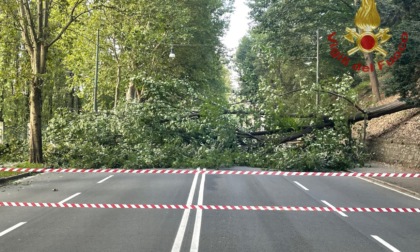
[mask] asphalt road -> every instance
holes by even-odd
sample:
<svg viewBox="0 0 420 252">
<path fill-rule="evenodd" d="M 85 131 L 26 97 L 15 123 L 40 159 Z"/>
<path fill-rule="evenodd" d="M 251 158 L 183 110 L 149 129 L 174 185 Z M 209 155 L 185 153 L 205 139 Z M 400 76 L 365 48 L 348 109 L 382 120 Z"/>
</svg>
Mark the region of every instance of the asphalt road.
<svg viewBox="0 0 420 252">
<path fill-rule="evenodd" d="M 417 251 L 420 246 L 420 213 L 372 213 L 251 211 L 237 210 L 173 210 L 151 209 L 87 209 L 12 207 L 0 207 L 0 251 L 70 251 L 242 251 Z M 420 207 L 420 200 L 387 189 L 357 178 L 349 177 L 298 177 L 238 175 L 120 174 L 79 174 L 49 173 L 27 178 L 14 185 L 0 186 L 0 202 L 40 202 L 142 204 L 161 204 L 238 205 L 336 207 L 386 207 L 397 208 Z"/>
</svg>

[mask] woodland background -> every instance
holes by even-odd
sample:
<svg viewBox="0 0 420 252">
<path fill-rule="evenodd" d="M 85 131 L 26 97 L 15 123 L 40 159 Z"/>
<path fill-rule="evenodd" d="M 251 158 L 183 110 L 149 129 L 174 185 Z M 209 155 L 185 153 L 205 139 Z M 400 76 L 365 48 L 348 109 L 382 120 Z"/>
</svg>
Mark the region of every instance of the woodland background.
<svg viewBox="0 0 420 252">
<path fill-rule="evenodd" d="M 407 48 L 397 63 L 378 72 L 380 97 L 371 94 L 371 80 L 367 73 L 357 72 L 340 64 L 330 56 L 330 43 L 326 37 L 335 30 L 341 53 L 355 46 L 341 38 L 347 27 L 354 27 L 354 16 L 361 2 L 352 0 L 294 0 L 249 0 L 252 21 L 249 35 L 243 38 L 234 58 L 229 57 L 220 40 L 228 25 L 232 0 L 102 0 L 0 0 L 0 121 L 4 123 L 4 139 L 0 146 L 0 162 L 16 162 L 25 161 L 52 166 L 100 168 L 105 167 L 145 168 L 158 167 L 218 167 L 244 165 L 276 169 L 313 170 L 344 169 L 363 163 L 368 157 L 363 126 L 358 134 L 352 136 L 351 129 L 356 114 L 368 115 L 369 107 L 386 95 L 399 95 L 404 103 L 399 110 L 420 106 L 420 2 L 416 0 L 378 0 L 376 4 L 382 20 L 381 27 L 389 27 L 393 36 L 383 47 L 390 53 L 386 56 L 371 54 L 376 62 L 390 57 L 398 48 L 402 31 L 410 33 Z M 238 90 L 232 88 L 228 65 L 240 75 Z M 316 85 L 316 30 L 319 30 L 319 83 Z M 366 62 L 362 53 L 351 57 L 352 62 Z M 176 58 L 168 57 L 172 51 Z"/>
</svg>

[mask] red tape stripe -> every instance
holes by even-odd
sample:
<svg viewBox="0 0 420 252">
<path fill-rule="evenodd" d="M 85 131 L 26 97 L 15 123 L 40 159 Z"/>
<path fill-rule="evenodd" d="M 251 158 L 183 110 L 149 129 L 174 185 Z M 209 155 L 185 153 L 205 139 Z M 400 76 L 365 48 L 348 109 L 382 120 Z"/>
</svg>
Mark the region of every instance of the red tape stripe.
<svg viewBox="0 0 420 252">
<path fill-rule="evenodd" d="M 178 210 L 187 210 L 185 209 L 194 210 L 224 210 L 247 211 L 284 211 L 307 212 L 353 212 L 358 213 L 362 212 L 381 213 L 420 213 L 420 208 L 369 208 L 347 207 L 326 207 L 280 206 L 242 206 L 220 205 L 179 205 L 157 204 L 121 204 L 77 203 L 42 203 L 20 202 L 0 202 L 0 207 L 27 207 L 50 208 L 81 208 L 104 209 L 155 209 Z"/>
<path fill-rule="evenodd" d="M 347 172 L 296 172 L 274 171 L 238 171 L 216 170 L 193 170 L 157 169 L 145 169 L 141 170 L 125 169 L 71 169 L 59 168 L 55 169 L 49 168 L 0 168 L 0 171 L 26 172 L 51 173 L 110 173 L 133 174 L 197 174 L 195 173 L 210 175 L 257 175 L 280 176 L 307 176 L 330 177 L 383 177 L 406 178 L 420 178 L 420 173 L 369 173 Z"/>
</svg>

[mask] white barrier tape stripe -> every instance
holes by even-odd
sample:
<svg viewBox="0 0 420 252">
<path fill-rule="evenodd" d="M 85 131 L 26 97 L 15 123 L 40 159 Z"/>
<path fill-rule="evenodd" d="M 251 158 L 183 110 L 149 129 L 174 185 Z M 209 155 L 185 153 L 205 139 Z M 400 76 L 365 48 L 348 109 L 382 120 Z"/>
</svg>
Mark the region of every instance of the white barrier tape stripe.
<svg viewBox="0 0 420 252">
<path fill-rule="evenodd" d="M 420 208 L 364 208 L 356 207 L 358 208 L 348 207 L 319 207 L 297 206 L 242 206 L 234 205 L 236 206 L 224 205 L 179 205 L 157 204 L 109 204 L 77 203 L 49 203 L 27 202 L 0 202 L 0 207 L 26 207 L 49 208 L 85 208 L 108 209 L 154 209 L 177 210 L 184 210 L 186 209 L 195 210 L 199 209 L 204 210 L 226 210 L 249 211 L 286 211 L 309 212 L 352 212 L 387 213 L 420 213 Z"/>
<path fill-rule="evenodd" d="M 26 172 L 67 173 L 114 173 L 137 174 L 194 174 L 196 173 L 212 175 L 254 175 L 277 176 L 311 176 L 334 177 L 386 177 L 409 178 L 420 178 L 420 173 L 364 173 L 330 172 L 287 172 L 279 171 L 275 172 L 271 171 L 223 171 L 219 170 L 205 171 L 190 170 L 154 169 L 137 170 L 119 169 L 65 169 L 57 168 L 59 169 L 36 168 L 6 168 L 0 167 L 0 171 Z"/>
</svg>

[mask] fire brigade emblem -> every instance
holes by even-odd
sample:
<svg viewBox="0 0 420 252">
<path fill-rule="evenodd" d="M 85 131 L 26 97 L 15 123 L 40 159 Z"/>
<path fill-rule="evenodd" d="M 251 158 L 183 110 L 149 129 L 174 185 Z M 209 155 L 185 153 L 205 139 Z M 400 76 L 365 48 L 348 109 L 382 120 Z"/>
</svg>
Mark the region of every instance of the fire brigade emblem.
<svg viewBox="0 0 420 252">
<path fill-rule="evenodd" d="M 365 53 L 370 53 L 376 51 L 380 53 L 384 56 L 387 56 L 387 51 L 380 46 L 389 40 L 392 36 L 387 33 L 391 30 L 389 28 L 381 29 L 375 33 L 375 30 L 380 26 L 381 20 L 380 16 L 377 10 L 375 0 L 362 0 L 361 6 L 357 12 L 355 18 L 355 24 L 358 28 L 358 30 L 355 28 L 346 28 L 347 33 L 344 38 L 357 46 L 348 51 L 348 55 L 352 55 L 358 51 Z"/>
</svg>

